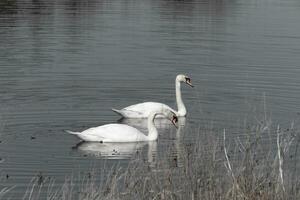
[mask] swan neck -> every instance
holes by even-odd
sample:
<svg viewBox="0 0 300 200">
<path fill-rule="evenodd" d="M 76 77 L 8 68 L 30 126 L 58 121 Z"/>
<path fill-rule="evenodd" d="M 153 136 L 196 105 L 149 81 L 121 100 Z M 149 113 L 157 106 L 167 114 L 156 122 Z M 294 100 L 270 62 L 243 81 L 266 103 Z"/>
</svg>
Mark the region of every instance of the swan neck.
<svg viewBox="0 0 300 200">
<path fill-rule="evenodd" d="M 156 113 L 152 113 L 154 114 L 150 114 L 150 116 L 148 118 L 148 139 L 151 141 L 156 140 L 158 136 L 158 133 L 156 128 L 154 124 L 154 119 L 156 115 Z"/>
<path fill-rule="evenodd" d="M 182 97 L 181 90 L 181 86 L 180 81 L 176 80 L 176 84 L 175 82 L 176 88 L 176 99 L 178 111 L 178 115 L 181 116 L 186 116 L 187 110 L 186 112 L 186 108 L 183 102 Z"/>
</svg>

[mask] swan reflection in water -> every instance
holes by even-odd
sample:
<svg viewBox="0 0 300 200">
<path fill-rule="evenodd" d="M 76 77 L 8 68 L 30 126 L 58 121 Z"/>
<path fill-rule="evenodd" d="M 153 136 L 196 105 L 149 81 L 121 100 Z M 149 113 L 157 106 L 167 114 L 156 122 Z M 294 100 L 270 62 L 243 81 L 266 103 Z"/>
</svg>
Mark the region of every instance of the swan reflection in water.
<svg viewBox="0 0 300 200">
<path fill-rule="evenodd" d="M 79 143 L 72 149 L 76 149 L 79 151 L 92 156 L 103 159 L 128 159 L 132 158 L 135 154 L 137 154 L 142 151 L 144 146 L 148 145 L 148 160 L 150 163 L 153 162 L 157 149 L 157 141 L 141 142 L 119 143 L 107 143 L 89 142 L 85 142 L 83 141 Z"/>
</svg>

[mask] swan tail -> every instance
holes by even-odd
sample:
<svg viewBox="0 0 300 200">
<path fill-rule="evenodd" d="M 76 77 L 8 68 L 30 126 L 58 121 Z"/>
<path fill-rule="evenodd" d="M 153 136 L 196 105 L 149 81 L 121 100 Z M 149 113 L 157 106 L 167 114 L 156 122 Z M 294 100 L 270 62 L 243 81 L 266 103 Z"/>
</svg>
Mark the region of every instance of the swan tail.
<svg viewBox="0 0 300 200">
<path fill-rule="evenodd" d="M 75 132 L 68 130 L 66 130 L 64 131 L 70 134 L 77 135 L 82 134 L 79 132 Z"/>
<path fill-rule="evenodd" d="M 112 108 L 111 110 L 120 115 L 121 116 L 123 116 L 124 115 L 121 110 L 119 110 Z"/>
</svg>

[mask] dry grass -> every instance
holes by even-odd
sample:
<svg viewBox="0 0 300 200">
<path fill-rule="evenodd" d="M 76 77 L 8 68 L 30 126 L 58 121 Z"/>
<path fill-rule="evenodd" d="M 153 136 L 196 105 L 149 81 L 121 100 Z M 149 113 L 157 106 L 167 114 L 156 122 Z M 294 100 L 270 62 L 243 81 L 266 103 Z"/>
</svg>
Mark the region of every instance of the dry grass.
<svg viewBox="0 0 300 200">
<path fill-rule="evenodd" d="M 48 194 L 44 198 L 48 200 L 54 200 L 58 199 L 65 200 L 77 199 L 82 200 L 115 199 L 209 199 L 273 199 L 300 199 L 300 189 L 299 175 L 296 164 L 291 163 L 297 163 L 297 152 L 299 141 L 298 133 L 291 127 L 283 131 L 279 127 L 272 129 L 268 123 L 262 123 L 254 127 L 245 129 L 246 137 L 242 139 L 238 138 L 234 141 L 228 142 L 226 136 L 226 130 L 221 135 L 210 132 L 203 134 L 204 138 L 199 139 L 196 144 L 186 144 L 175 158 L 169 155 L 152 166 L 142 158 L 138 156 L 131 161 L 125 169 L 119 166 L 101 169 L 101 176 L 106 178 L 99 180 L 95 172 L 91 172 L 81 179 L 78 188 L 74 183 L 75 178 L 67 178 L 61 189 L 54 189 L 55 182 L 51 180 L 45 180 L 39 175 L 33 179 L 23 199 L 41 199 L 40 189 L 47 186 Z M 269 134 L 277 136 L 267 144 L 262 137 Z M 180 161 L 181 166 L 177 167 L 172 164 Z M 289 177 L 294 177 L 293 181 Z M 292 154 L 294 159 L 290 158 Z"/>
</svg>

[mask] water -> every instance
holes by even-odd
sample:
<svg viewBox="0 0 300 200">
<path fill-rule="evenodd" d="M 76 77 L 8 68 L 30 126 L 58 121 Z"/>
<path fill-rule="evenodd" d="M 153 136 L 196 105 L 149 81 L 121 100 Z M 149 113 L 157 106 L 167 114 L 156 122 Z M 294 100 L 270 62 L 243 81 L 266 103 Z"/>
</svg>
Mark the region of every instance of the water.
<svg viewBox="0 0 300 200">
<path fill-rule="evenodd" d="M 66 129 L 81 130 L 90 127 L 118 121 L 118 117 L 109 108 L 121 108 L 135 103 L 149 100 L 163 102 L 175 108 L 174 79 L 177 74 L 182 73 L 190 75 L 195 88 L 182 87 L 185 102 L 189 112 L 185 127 L 185 140 L 190 141 L 199 137 L 198 130 L 210 126 L 222 133 L 223 128 L 234 129 L 243 125 L 244 121 L 252 121 L 254 115 L 264 113 L 264 101 L 274 124 L 280 123 L 285 128 L 293 121 L 299 122 L 300 50 L 299 2 L 295 0 L 192 1 L 159 0 L 147 1 L 143 0 L 89 1 L 70 0 L 54 1 L 15 1 L 11 1 L 0 1 L 0 101 L 1 131 L 0 156 L 3 161 L 0 165 L 1 174 L 9 175 L 8 179 L 3 181 L 5 186 L 16 185 L 14 198 L 23 193 L 31 177 L 39 173 L 54 177 L 60 184 L 69 173 L 90 169 L 91 163 L 116 162 L 126 163 L 135 151 L 141 149 L 150 160 L 149 152 L 154 151 L 159 155 L 169 146 L 177 143 L 175 129 L 163 123 L 160 129 L 159 141 L 154 145 L 144 144 L 137 146 L 124 147 L 127 151 L 122 151 L 122 145 L 119 146 L 124 155 L 107 157 L 97 155 L 102 147 L 81 146 L 81 148 L 71 149 L 79 140 L 62 132 Z M 88 150 L 101 148 L 94 153 Z M 117 148 L 109 146 L 108 150 Z"/>
</svg>

